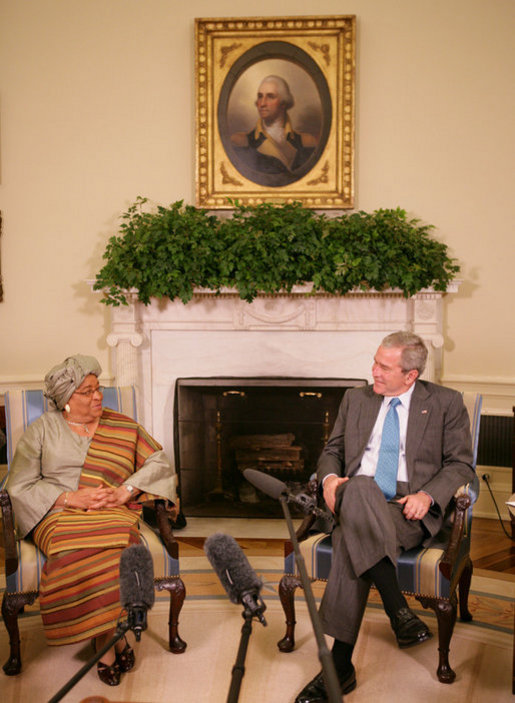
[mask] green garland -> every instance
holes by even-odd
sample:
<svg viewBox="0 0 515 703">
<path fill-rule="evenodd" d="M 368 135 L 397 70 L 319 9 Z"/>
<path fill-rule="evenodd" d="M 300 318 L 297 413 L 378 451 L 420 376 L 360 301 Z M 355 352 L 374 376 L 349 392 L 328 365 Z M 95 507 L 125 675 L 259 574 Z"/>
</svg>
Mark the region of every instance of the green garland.
<svg viewBox="0 0 515 703">
<path fill-rule="evenodd" d="M 182 201 L 150 211 L 144 209 L 147 199 L 139 197 L 123 216 L 119 235 L 110 238 L 103 257 L 106 262 L 97 275 L 93 289 L 104 291 L 103 303 L 116 306 L 127 303 L 126 292 L 136 288 L 139 301 L 147 305 L 152 297 L 190 301 L 196 287 L 218 291 L 226 286 L 236 289 L 242 299 L 250 302 L 260 293 L 288 292 L 296 285 L 311 282 L 314 290 L 343 295 L 354 289 L 381 291 L 388 288 L 400 289 L 407 298 L 427 286 L 443 292 L 459 270 L 456 261 L 447 255 L 447 246 L 429 237 L 432 225 L 421 225 L 418 219 L 409 219 L 403 209 L 380 209 L 371 213 L 359 212 L 332 217 L 317 213 L 297 203 L 280 205 L 264 204 L 246 207 L 235 202 L 232 217 L 225 218 L 191 206 L 184 206 Z"/>
</svg>

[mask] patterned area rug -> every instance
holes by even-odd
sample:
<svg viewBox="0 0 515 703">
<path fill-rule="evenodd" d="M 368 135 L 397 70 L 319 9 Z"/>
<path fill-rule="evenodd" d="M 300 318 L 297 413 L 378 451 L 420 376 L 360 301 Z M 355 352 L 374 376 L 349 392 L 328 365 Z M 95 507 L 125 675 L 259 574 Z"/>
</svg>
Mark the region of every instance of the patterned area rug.
<svg viewBox="0 0 515 703">
<path fill-rule="evenodd" d="M 364 622 L 355 651 L 358 688 L 344 699 L 355 703 L 395 703 L 405 694 L 416 696 L 417 703 L 431 703 L 435 701 L 483 703 L 513 701 L 511 692 L 514 580 L 474 576 L 470 604 L 474 619 L 471 623 L 457 623 L 451 644 L 451 664 L 458 676 L 450 687 L 439 683 L 435 674 L 438 658 L 436 637 L 416 648 L 401 651 L 397 647 L 377 593 L 372 591 Z M 237 654 L 243 620 L 241 606 L 232 604 L 204 555 L 201 540 L 181 538 L 181 571 L 188 595 L 181 615 L 180 634 L 189 643 L 185 654 L 175 656 L 166 650 L 168 595 L 160 593 L 148 617 L 149 626 L 136 646 L 137 665 L 134 671 L 124 676 L 120 688 L 110 689 L 99 681 L 94 668 L 62 699 L 69 703 L 79 703 L 91 696 L 103 696 L 104 701 L 134 703 L 159 703 L 173 698 L 184 703 L 218 703 L 226 700 L 231 680 L 231 673 Z M 239 697 L 241 703 L 291 703 L 300 689 L 319 669 L 315 639 L 302 592 L 297 595 L 296 650 L 288 655 L 279 652 L 275 644 L 284 635 L 284 617 L 277 593 L 277 586 L 282 574 L 282 540 L 240 540 L 240 544 L 264 584 L 262 595 L 266 605 L 267 627 L 254 623 L 245 662 L 246 666 Z M 2 702 L 9 703 L 50 700 L 93 654 L 89 643 L 64 647 L 46 646 L 38 610 L 33 607 L 21 619 L 23 674 L 10 678 L 0 673 Z M 410 603 L 436 634 L 436 618 L 414 601 Z M 4 662 L 8 654 L 7 636 L 3 627 L 0 631 L 0 657 Z M 323 593 L 324 584 L 314 584 L 313 591 L 318 601 Z"/>
<path fill-rule="evenodd" d="M 103 696 L 102 700 L 136 703 L 160 703 L 167 700 L 177 700 L 183 703 L 219 703 L 226 700 L 231 681 L 231 671 L 236 659 L 242 626 L 241 606 L 233 605 L 225 598 L 187 598 L 181 617 L 181 634 L 189 645 L 183 655 L 174 655 L 166 650 L 167 605 L 159 601 L 149 613 L 149 626 L 135 646 L 137 661 L 135 669 L 124 676 L 118 689 L 110 689 L 98 680 L 95 669 L 90 670 L 62 700 L 77 703 L 93 696 Z M 411 650 L 398 650 L 385 615 L 372 606 L 367 611 L 354 656 L 358 680 L 358 688 L 344 699 L 357 703 L 396 703 L 402 696 L 411 695 L 419 703 L 449 702 L 496 703 L 512 701 L 511 682 L 512 635 L 498 630 L 458 623 L 452 641 L 451 662 L 457 674 L 456 682 L 448 687 L 436 680 L 437 646 L 435 638 Z M 275 644 L 283 635 L 283 614 L 276 600 L 265 594 L 267 626 L 254 622 L 245 661 L 245 671 L 238 700 L 242 703 L 291 703 L 300 689 L 319 669 L 315 640 L 305 605 L 300 598 L 297 610 L 297 648 L 290 654 L 279 653 Z M 92 654 L 90 643 L 65 647 L 46 647 L 39 617 L 23 617 L 21 624 L 23 674 L 10 678 L 1 674 L 2 703 L 18 703 L 22 701 L 48 701 L 80 669 Z M 0 656 L 7 656 L 7 637 L 3 631 L 0 635 Z"/>
</svg>

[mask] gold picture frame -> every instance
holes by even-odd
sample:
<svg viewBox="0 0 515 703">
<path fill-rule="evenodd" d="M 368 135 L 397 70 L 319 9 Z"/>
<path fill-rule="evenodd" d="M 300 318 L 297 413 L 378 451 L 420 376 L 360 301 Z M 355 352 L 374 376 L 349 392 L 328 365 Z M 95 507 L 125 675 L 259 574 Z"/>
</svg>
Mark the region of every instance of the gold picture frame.
<svg viewBox="0 0 515 703">
<path fill-rule="evenodd" d="M 319 209 L 345 209 L 354 207 L 355 15 L 341 16 L 263 18 L 199 18 L 195 20 L 196 60 L 196 205 L 210 209 L 229 209 L 233 199 L 245 204 L 274 203 L 300 201 L 304 206 Z M 280 104 L 287 119 L 286 129 L 280 127 L 275 141 L 263 127 L 275 114 L 258 103 L 257 97 L 273 93 L 268 78 L 281 96 Z"/>
</svg>

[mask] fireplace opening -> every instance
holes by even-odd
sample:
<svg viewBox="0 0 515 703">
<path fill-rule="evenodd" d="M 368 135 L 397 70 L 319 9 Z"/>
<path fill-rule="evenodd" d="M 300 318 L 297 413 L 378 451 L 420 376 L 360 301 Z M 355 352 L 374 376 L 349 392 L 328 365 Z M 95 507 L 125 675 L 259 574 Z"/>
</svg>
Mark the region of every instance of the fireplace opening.
<svg viewBox="0 0 515 703">
<path fill-rule="evenodd" d="M 245 378 L 182 378 L 176 380 L 174 414 L 174 446 L 183 513 L 188 517 L 283 517 L 280 503 L 253 487 L 243 476 L 243 470 L 251 468 L 273 476 L 295 488 L 307 483 L 316 466 L 318 458 L 334 424 L 340 403 L 347 389 L 366 384 L 364 379 Z M 298 517 L 302 512 L 292 504 L 292 514 Z"/>
</svg>

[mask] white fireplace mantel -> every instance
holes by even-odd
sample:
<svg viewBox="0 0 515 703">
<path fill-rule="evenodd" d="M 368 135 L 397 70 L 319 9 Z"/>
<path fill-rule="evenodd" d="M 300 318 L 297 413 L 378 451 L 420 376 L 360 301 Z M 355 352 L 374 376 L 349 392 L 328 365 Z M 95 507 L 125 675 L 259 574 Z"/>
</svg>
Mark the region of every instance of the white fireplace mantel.
<svg viewBox="0 0 515 703">
<path fill-rule="evenodd" d="M 136 385 L 140 420 L 173 457 L 173 407 L 176 378 L 228 376 L 237 377 L 362 378 L 370 380 L 372 357 L 382 338 L 388 333 L 402 329 L 413 331 L 426 341 L 430 352 L 425 379 L 439 381 L 443 341 L 443 297 L 458 290 L 459 282 L 453 282 L 445 293 L 426 288 L 408 299 L 399 291 L 355 291 L 341 297 L 321 293 L 309 294 L 308 287 L 296 287 L 290 294 L 260 295 L 251 303 L 243 302 L 235 291 L 228 289 L 219 294 L 206 290 L 196 290 L 192 300 L 187 305 L 177 300 L 153 299 L 147 307 L 139 302 L 135 293 L 129 293 L 129 305 L 113 308 L 111 326 L 106 342 L 112 348 L 116 382 L 121 385 Z"/>
</svg>

